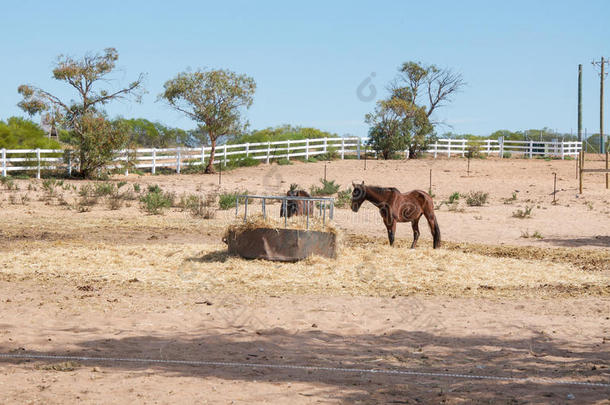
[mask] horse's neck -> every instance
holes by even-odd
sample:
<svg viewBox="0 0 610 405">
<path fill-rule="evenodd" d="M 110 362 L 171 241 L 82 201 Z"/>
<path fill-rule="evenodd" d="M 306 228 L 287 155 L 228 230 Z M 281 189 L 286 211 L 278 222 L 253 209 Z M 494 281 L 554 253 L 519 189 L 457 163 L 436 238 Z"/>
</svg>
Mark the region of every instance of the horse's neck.
<svg viewBox="0 0 610 405">
<path fill-rule="evenodd" d="M 372 190 L 367 188 L 366 190 L 365 188 L 365 199 L 372 203 L 373 205 L 378 206 L 379 206 L 382 201 L 381 196 L 378 195 L 378 193 L 373 193 Z"/>
</svg>

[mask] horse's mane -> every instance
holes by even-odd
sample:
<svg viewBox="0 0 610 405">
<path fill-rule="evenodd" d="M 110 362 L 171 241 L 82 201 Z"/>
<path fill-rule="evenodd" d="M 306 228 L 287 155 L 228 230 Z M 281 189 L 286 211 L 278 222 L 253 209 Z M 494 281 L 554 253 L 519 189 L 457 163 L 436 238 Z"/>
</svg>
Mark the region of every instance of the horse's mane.
<svg viewBox="0 0 610 405">
<path fill-rule="evenodd" d="M 368 185 L 365 185 L 365 188 L 366 187 L 377 193 L 382 193 L 388 191 L 395 191 L 400 193 L 400 192 L 397 188 L 393 187 L 384 187 Z"/>
</svg>

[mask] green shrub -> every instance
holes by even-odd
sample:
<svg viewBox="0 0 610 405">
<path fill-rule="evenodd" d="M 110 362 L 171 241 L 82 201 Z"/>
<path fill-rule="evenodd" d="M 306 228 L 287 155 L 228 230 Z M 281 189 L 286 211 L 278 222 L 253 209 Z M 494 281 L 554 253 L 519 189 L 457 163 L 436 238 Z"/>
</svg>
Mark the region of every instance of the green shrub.
<svg viewBox="0 0 610 405">
<path fill-rule="evenodd" d="M 260 160 L 255 159 L 249 156 L 248 157 L 244 156 L 236 158 L 234 158 L 230 159 L 227 165 L 232 168 L 239 167 L 251 167 L 256 166 L 260 164 Z"/>
<path fill-rule="evenodd" d="M 448 202 L 451 204 L 459 200 L 460 196 L 460 193 L 458 192 L 453 192 L 449 197 Z"/>
<path fill-rule="evenodd" d="M 352 193 L 352 189 L 348 187 L 348 189 L 340 191 L 337 194 L 337 198 L 335 202 L 335 207 L 340 208 L 342 208 L 349 205 L 351 202 Z"/>
<path fill-rule="evenodd" d="M 247 189 L 246 191 L 242 192 L 225 193 L 219 194 L 219 205 L 220 209 L 225 210 L 235 207 L 238 195 L 244 195 L 248 193 Z M 244 198 L 240 199 L 240 203 L 244 201 Z"/>
<path fill-rule="evenodd" d="M 5 188 L 10 191 L 15 190 L 19 190 L 19 188 L 12 178 L 6 177 L 0 177 L 0 181 Z"/>
<path fill-rule="evenodd" d="M 150 186 L 148 193 L 140 198 L 141 208 L 150 214 L 155 215 L 162 214 L 164 209 L 172 207 L 172 196 L 167 193 L 163 193 L 157 185 L 158 189 L 150 190 Z"/>
<path fill-rule="evenodd" d="M 100 197 L 102 197 L 110 195 L 114 192 L 116 186 L 112 183 L 104 182 L 102 183 L 97 183 L 95 184 L 94 195 Z"/>
<path fill-rule="evenodd" d="M 501 157 L 506 158 L 511 158 L 512 155 L 511 152 L 505 151 L 504 153 L 503 151 L 503 156 Z"/>
<path fill-rule="evenodd" d="M 149 193 L 161 193 L 162 191 L 159 185 L 155 184 L 153 185 L 149 185 L 148 188 L 147 187 Z"/>
<path fill-rule="evenodd" d="M 216 194 L 210 194 L 206 197 L 201 196 L 192 194 L 188 195 L 181 195 L 180 204 L 183 211 L 189 211 L 193 217 L 200 217 L 206 219 L 211 219 L 215 217 L 216 212 L 214 206 L 216 198 Z"/>
<path fill-rule="evenodd" d="M 275 161 L 279 165 L 291 165 L 292 163 L 291 161 L 286 158 L 281 158 Z"/>
<path fill-rule="evenodd" d="M 469 192 L 466 196 L 466 202 L 468 206 L 480 206 L 484 205 L 487 201 L 489 194 L 481 191 L 471 191 L 473 192 Z"/>
<path fill-rule="evenodd" d="M 513 212 L 512 216 L 516 218 L 524 219 L 525 218 L 530 218 L 533 208 L 533 206 L 526 206 L 525 209 L 517 209 L 519 210 Z"/>
<path fill-rule="evenodd" d="M 312 186 L 310 190 L 312 196 L 323 196 L 332 195 L 338 192 L 340 188 L 340 184 L 335 184 L 335 180 L 329 180 L 319 179 L 323 186 L 322 187 Z"/>
</svg>

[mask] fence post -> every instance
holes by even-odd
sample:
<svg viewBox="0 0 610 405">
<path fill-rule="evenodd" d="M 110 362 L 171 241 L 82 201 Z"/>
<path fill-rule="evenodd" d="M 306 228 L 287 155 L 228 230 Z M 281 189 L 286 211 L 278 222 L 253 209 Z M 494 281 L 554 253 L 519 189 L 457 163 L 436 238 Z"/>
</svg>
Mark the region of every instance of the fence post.
<svg viewBox="0 0 610 405">
<path fill-rule="evenodd" d="M 152 155 L 152 164 L 151 173 L 154 174 L 156 173 L 156 148 L 153 148 Z"/>
<path fill-rule="evenodd" d="M 533 140 L 530 140 L 529 143 L 529 158 L 532 159 L 533 157 Z"/>
<path fill-rule="evenodd" d="M 179 175 L 180 174 L 181 168 L 181 151 L 179 146 L 177 149 L 176 147 L 177 157 L 176 171 Z"/>
<path fill-rule="evenodd" d="M 201 165 L 204 166 L 205 166 L 205 146 L 202 146 L 201 151 Z"/>
<path fill-rule="evenodd" d="M 246 151 L 246 157 L 249 157 L 249 143 L 246 143 L 245 147 Z"/>
<path fill-rule="evenodd" d="M 269 164 L 270 162 L 270 148 L 271 150 L 270 146 L 271 142 L 268 142 L 268 145 L 266 159 L 266 163 Z"/>
<path fill-rule="evenodd" d="M 447 153 L 448 151 L 448 157 L 451 157 L 451 150 L 452 140 L 450 139 L 448 139 L 448 148 Z"/>
<path fill-rule="evenodd" d="M 6 163 L 6 150 L 7 149 L 3 148 L 1 153 L 2 159 L 2 176 L 5 177 L 7 176 Z"/>
<path fill-rule="evenodd" d="M 307 138 L 306 141 L 305 156 L 306 160 L 309 160 L 309 138 Z"/>
<path fill-rule="evenodd" d="M 357 159 L 360 160 L 361 150 L 361 138 L 358 138 L 357 145 Z"/>
<path fill-rule="evenodd" d="M 564 149 L 564 143 L 562 140 L 561 145 L 561 158 L 563 161 L 565 156 Z"/>
<path fill-rule="evenodd" d="M 124 151 L 125 155 L 125 176 L 128 176 L 129 174 L 129 153 L 127 149 Z"/>
<path fill-rule="evenodd" d="M 438 141 L 439 140 L 435 141 L 434 148 L 434 159 L 438 158 L 437 157 L 438 149 Z"/>
<path fill-rule="evenodd" d="M 504 155 L 504 137 L 502 136 L 498 138 L 499 146 L 499 157 L 502 159 Z"/>
<path fill-rule="evenodd" d="M 224 166 L 226 167 L 227 161 L 227 146 L 225 143 L 224 148 L 224 150 L 223 165 Z"/>
<path fill-rule="evenodd" d="M 41 164 L 40 155 L 40 149 L 38 148 L 36 149 L 37 167 L 37 173 L 36 178 L 39 179 L 40 179 Z"/>
<path fill-rule="evenodd" d="M 464 157 L 465 155 L 466 144 L 466 140 L 464 140 L 466 139 L 462 140 L 462 149 L 461 156 Z"/>
<path fill-rule="evenodd" d="M 325 136 L 324 141 L 323 150 L 325 154 L 327 151 L 327 139 Z"/>
<path fill-rule="evenodd" d="M 290 140 L 287 140 L 287 153 L 286 151 L 287 160 L 290 161 Z"/>
<path fill-rule="evenodd" d="M 344 138 L 342 138 L 341 141 L 341 160 L 344 160 L 345 146 Z"/>
</svg>

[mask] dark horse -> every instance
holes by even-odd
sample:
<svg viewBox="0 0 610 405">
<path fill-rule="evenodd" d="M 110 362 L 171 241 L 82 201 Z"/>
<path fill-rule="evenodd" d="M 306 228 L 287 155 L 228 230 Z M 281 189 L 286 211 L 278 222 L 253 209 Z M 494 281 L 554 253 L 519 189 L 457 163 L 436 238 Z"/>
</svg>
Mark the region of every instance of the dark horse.
<svg viewBox="0 0 610 405">
<path fill-rule="evenodd" d="M 313 211 L 312 206 L 312 202 L 308 202 L 299 200 L 287 200 L 286 205 L 286 216 L 284 212 L 284 204 L 281 205 L 280 212 L 280 217 L 287 216 L 289 218 L 293 216 L 302 215 L 307 215 L 307 208 L 309 208 L 309 212 L 311 216 Z M 299 190 L 295 184 L 291 185 L 291 189 L 287 192 L 286 196 L 305 197 L 312 197 L 307 191 L 303 190 Z"/>
<path fill-rule="evenodd" d="M 420 234 L 418 226 L 419 219 L 423 215 L 426 217 L 433 237 L 433 246 L 435 249 L 441 246 L 441 238 L 438 223 L 435 217 L 433 201 L 429 194 L 419 190 L 414 190 L 407 193 L 402 193 L 396 188 L 387 188 L 372 186 L 365 186 L 363 181 L 362 184 L 358 184 L 352 183 L 354 188 L 352 195 L 351 207 L 354 212 L 357 212 L 364 201 L 368 200 L 378 208 L 387 229 L 390 244 L 393 246 L 397 222 L 411 222 L 414 236 L 413 242 L 410 248 L 415 248 L 418 239 Z"/>
</svg>

